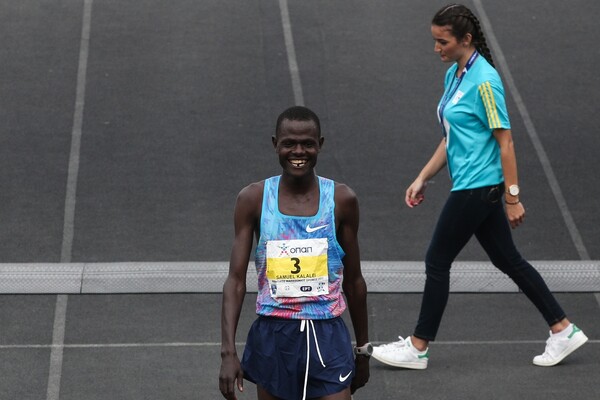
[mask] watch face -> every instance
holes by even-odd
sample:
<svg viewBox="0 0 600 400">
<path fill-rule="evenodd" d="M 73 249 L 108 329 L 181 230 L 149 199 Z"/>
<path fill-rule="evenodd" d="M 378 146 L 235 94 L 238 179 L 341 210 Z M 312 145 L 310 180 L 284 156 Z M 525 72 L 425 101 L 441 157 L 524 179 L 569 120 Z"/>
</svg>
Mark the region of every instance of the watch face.
<svg viewBox="0 0 600 400">
<path fill-rule="evenodd" d="M 511 185 L 509 188 L 509 193 L 513 196 L 517 196 L 519 193 L 519 187 L 516 185 Z"/>
</svg>

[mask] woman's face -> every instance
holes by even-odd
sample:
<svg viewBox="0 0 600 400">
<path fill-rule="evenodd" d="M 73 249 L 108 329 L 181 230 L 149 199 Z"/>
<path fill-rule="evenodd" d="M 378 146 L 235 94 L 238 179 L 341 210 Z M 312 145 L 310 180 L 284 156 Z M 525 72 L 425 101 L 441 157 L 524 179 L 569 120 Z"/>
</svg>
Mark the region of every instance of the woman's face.
<svg viewBox="0 0 600 400">
<path fill-rule="evenodd" d="M 468 47 L 463 40 L 461 43 L 456 37 L 452 35 L 451 26 L 444 26 L 432 25 L 431 28 L 432 36 L 435 42 L 434 51 L 439 54 L 442 61 L 445 62 L 455 62 L 462 58 L 467 52 Z"/>
</svg>

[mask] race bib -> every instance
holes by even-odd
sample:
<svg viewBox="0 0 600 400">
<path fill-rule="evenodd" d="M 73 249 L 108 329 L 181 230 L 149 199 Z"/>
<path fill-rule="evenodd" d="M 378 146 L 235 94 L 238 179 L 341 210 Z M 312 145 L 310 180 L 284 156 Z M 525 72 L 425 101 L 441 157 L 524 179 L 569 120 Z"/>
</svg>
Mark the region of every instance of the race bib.
<svg viewBox="0 0 600 400">
<path fill-rule="evenodd" d="M 272 297 L 295 297 L 314 296 L 328 294 L 328 260 L 327 256 L 328 246 L 327 238 L 318 238 L 316 239 L 288 240 L 281 240 L 267 241 L 266 245 L 267 255 L 267 276 Z"/>
</svg>

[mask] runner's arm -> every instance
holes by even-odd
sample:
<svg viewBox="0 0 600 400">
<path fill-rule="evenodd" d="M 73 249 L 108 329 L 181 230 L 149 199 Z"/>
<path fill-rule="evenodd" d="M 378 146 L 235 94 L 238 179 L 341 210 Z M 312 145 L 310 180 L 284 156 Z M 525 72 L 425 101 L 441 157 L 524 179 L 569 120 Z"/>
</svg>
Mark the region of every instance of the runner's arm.
<svg viewBox="0 0 600 400">
<path fill-rule="evenodd" d="M 243 391 L 243 375 L 235 345 L 236 333 L 243 302 L 246 292 L 246 275 L 255 232 L 257 223 L 257 211 L 260 204 L 260 198 L 262 191 L 258 185 L 254 184 L 245 188 L 239 193 L 236 203 L 234 214 L 234 225 L 235 235 L 230 260 L 229 272 L 223 287 L 221 323 L 221 356 L 222 360 L 219 381 L 220 391 L 226 399 L 236 399 L 234 387 L 237 383 L 238 390 Z"/>
<path fill-rule="evenodd" d="M 347 185 L 337 184 L 336 189 L 336 219 L 339 223 L 337 230 L 337 238 L 346 255 L 343 260 L 344 268 L 343 289 L 348 305 L 348 309 L 352 322 L 357 346 L 361 346 L 369 342 L 368 327 L 367 292 L 367 286 L 361 271 L 359 246 L 358 242 L 359 212 L 358 200 L 354 192 Z M 360 356 L 356 360 L 356 373 L 351 385 L 352 393 L 367 383 L 369 378 L 369 358 Z"/>
</svg>

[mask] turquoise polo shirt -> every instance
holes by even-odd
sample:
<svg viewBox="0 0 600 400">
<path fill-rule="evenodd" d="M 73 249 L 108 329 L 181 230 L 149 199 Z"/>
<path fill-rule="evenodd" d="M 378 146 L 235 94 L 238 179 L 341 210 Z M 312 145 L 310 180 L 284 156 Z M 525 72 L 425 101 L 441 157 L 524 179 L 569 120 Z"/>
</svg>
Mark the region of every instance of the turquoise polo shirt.
<svg viewBox="0 0 600 400">
<path fill-rule="evenodd" d="M 445 96 L 452 94 L 443 111 L 443 121 L 446 138 L 447 164 L 452 183 L 452 191 L 471 189 L 498 184 L 504 181 L 501 162 L 499 145 L 493 135 L 493 129 L 510 129 L 510 123 L 506 106 L 503 84 L 497 71 L 480 55 L 476 59 L 461 81 L 456 77 L 457 63 L 448 69 L 445 79 L 445 90 L 438 108 L 438 120 L 439 118 L 439 108 Z"/>
</svg>

